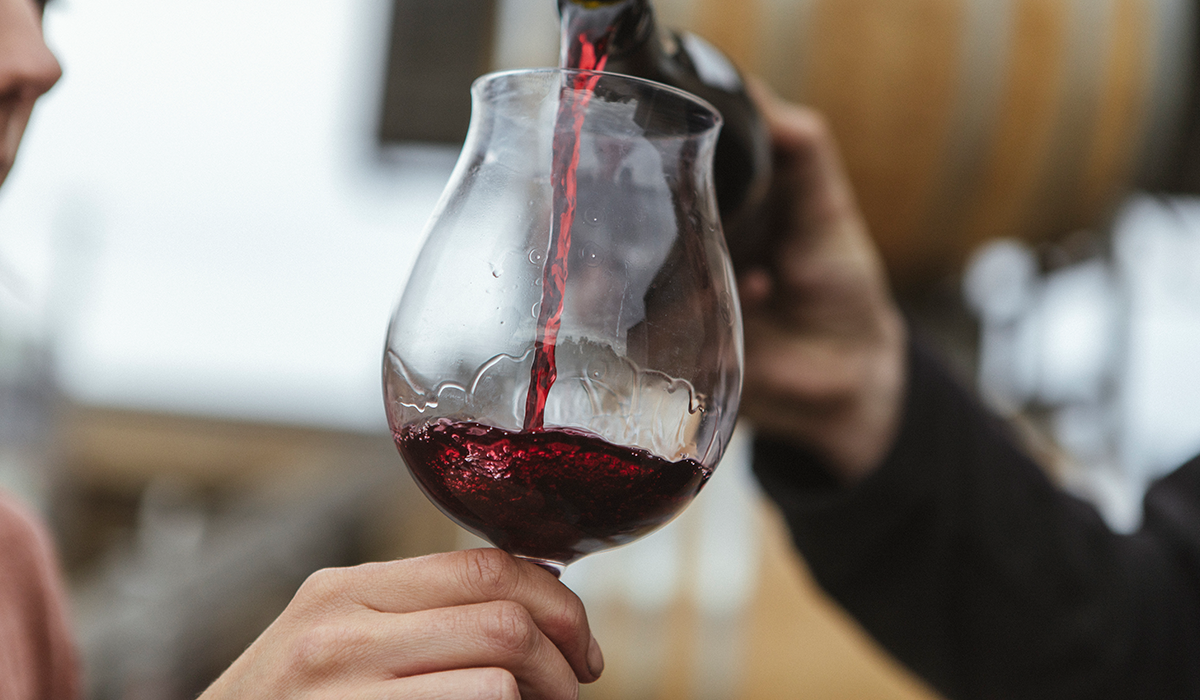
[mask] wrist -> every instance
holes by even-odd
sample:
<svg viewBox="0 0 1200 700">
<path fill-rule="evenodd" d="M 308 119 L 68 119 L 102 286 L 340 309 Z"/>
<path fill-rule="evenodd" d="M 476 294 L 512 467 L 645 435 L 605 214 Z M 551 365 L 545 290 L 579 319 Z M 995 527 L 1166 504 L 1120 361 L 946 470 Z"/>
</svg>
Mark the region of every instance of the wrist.
<svg viewBox="0 0 1200 700">
<path fill-rule="evenodd" d="M 831 426 L 826 444 L 822 446 L 831 470 L 844 485 L 853 485 L 862 481 L 881 465 L 895 441 L 900 427 L 907 384 L 907 353 L 908 331 L 900 312 L 893 307 L 881 316 L 879 343 L 866 352 L 862 362 L 861 379 L 858 390 L 843 419 Z"/>
<path fill-rule="evenodd" d="M 871 325 L 870 340 L 860 335 L 854 342 L 827 343 L 821 351 L 792 357 L 790 362 L 808 365 L 806 375 L 820 375 L 823 379 L 819 389 L 807 384 L 803 393 L 786 394 L 789 398 L 773 400 L 755 394 L 742 407 L 760 436 L 781 444 L 788 444 L 813 457 L 838 484 L 849 487 L 861 482 L 881 465 L 897 439 L 901 424 L 908 379 L 908 329 L 898 309 L 888 306 Z M 788 386 L 786 376 L 774 375 L 780 386 Z"/>
</svg>

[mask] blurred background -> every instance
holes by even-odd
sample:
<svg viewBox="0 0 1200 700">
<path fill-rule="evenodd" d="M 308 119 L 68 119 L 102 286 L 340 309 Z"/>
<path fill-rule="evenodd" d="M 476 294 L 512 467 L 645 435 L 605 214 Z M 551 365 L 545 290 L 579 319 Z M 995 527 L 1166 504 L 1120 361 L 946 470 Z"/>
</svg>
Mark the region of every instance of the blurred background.
<svg viewBox="0 0 1200 700">
<path fill-rule="evenodd" d="M 301 581 L 316 568 L 476 545 L 416 493 L 387 435 L 378 383 L 384 330 L 465 132 L 470 79 L 490 69 L 556 64 L 558 18 L 552 0 L 283 0 L 183 2 L 53 0 L 46 13 L 46 35 L 66 75 L 39 106 L 0 204 L 0 483 L 42 511 L 55 529 L 69 580 L 90 700 L 192 698 L 281 611 Z M 1058 480 L 1095 502 L 1116 529 L 1135 528 L 1146 483 L 1200 450 L 1200 207 L 1197 201 L 1196 5 L 1189 0 L 657 0 L 663 25 L 695 30 L 789 97 L 815 105 L 828 115 L 902 301 L 917 326 L 941 345 L 959 373 L 1016 426 Z M 682 518 L 646 540 L 572 565 L 565 580 L 587 601 L 609 668 L 587 698 L 932 698 L 815 590 L 748 474 L 745 428 L 708 488 Z"/>
</svg>

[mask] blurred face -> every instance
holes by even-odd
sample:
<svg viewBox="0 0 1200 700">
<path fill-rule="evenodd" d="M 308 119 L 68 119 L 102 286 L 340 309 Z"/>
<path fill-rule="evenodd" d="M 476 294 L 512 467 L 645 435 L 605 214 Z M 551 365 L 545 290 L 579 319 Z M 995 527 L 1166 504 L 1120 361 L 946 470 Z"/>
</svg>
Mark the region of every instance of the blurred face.
<svg viewBox="0 0 1200 700">
<path fill-rule="evenodd" d="M 0 184 L 4 181 L 14 161 L 18 145 L 30 116 L 34 102 L 56 82 L 61 74 L 60 66 L 43 41 L 41 25 L 41 3 L 34 0 L 0 0 Z"/>
</svg>

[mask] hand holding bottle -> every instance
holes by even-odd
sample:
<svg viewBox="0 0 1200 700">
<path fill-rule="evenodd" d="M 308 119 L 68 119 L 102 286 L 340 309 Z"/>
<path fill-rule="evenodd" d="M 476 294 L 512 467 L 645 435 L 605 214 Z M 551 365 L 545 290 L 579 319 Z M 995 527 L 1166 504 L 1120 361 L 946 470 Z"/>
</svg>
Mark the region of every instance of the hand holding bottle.
<svg viewBox="0 0 1200 700">
<path fill-rule="evenodd" d="M 785 102 L 757 83 L 752 90 L 768 124 L 775 153 L 775 172 L 764 218 L 771 229 L 768 237 L 776 242 L 769 265 L 743 271 L 739 283 L 745 326 L 746 368 L 741 414 L 754 422 L 759 433 L 817 450 L 843 483 L 855 483 L 879 464 L 893 440 L 900 419 L 905 380 L 906 329 L 888 286 L 885 269 L 857 205 L 831 133 L 816 112 Z"/>
</svg>

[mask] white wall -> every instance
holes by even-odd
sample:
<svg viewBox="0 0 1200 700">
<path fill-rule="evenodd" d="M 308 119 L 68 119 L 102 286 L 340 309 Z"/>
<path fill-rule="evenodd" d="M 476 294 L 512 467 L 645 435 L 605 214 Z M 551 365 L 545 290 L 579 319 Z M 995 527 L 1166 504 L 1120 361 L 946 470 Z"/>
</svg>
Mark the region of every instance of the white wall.
<svg viewBox="0 0 1200 700">
<path fill-rule="evenodd" d="M 64 64 L 65 78 L 40 105 L 15 169 L 0 199 L 0 256 L 21 280 L 0 293 L 30 311 L 54 337 L 61 383 L 70 395 L 87 402 L 367 428 L 383 426 L 379 363 L 386 321 L 415 255 L 425 221 L 453 164 L 454 150 L 406 149 L 383 160 L 372 143 L 390 7 L 386 0 L 204 0 L 56 0 L 46 14 L 46 36 Z"/>
</svg>

